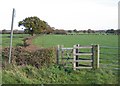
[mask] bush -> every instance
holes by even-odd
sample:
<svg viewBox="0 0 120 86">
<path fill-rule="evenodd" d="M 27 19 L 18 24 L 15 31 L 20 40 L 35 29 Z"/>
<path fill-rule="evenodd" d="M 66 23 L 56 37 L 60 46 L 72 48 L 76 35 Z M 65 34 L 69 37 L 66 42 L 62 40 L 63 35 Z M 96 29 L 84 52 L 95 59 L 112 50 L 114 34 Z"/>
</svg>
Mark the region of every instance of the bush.
<svg viewBox="0 0 120 86">
<path fill-rule="evenodd" d="M 55 30 L 54 29 L 53 34 L 59 34 L 66 35 L 68 33 L 64 30 Z"/>
<path fill-rule="evenodd" d="M 25 51 L 23 47 L 15 47 L 17 48 L 13 48 L 12 51 L 12 64 L 21 65 L 22 66 L 27 65 L 31 65 L 36 67 L 39 68 L 43 66 L 48 66 L 56 62 L 55 56 L 56 58 L 56 51 L 55 53 L 56 49 L 54 48 L 46 48 L 40 49 L 36 51 L 32 52 Z M 5 48 L 2 53 L 3 59 L 3 67 L 6 67 L 4 66 L 8 63 L 9 53 L 9 48 Z"/>
</svg>

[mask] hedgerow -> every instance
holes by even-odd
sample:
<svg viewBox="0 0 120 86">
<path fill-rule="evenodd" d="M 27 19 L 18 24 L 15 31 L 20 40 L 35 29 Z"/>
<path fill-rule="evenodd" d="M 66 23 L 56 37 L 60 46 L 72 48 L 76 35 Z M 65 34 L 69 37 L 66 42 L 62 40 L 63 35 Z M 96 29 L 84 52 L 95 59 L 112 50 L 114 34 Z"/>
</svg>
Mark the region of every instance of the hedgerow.
<svg viewBox="0 0 120 86">
<path fill-rule="evenodd" d="M 56 55 L 56 49 L 54 48 L 43 48 L 32 52 L 30 51 L 31 52 L 25 51 L 26 50 L 22 47 L 17 47 L 12 49 L 12 53 L 11 60 L 12 64 L 15 64 L 19 66 L 19 65 L 23 66 L 26 65 L 31 65 L 37 68 L 39 68 L 43 66 L 49 66 L 54 63 L 56 62 L 56 57 L 55 59 Z M 9 56 L 9 48 L 5 48 L 2 52 L 3 62 L 3 67 L 5 67 L 7 65 Z"/>
</svg>

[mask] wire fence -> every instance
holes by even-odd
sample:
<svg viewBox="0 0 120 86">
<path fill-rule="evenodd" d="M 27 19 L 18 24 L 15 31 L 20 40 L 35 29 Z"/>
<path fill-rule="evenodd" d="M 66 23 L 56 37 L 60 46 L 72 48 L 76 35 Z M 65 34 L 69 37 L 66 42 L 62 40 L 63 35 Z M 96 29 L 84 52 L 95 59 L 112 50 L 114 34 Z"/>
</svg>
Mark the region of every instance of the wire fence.
<svg viewBox="0 0 120 86">
<path fill-rule="evenodd" d="M 111 55 L 120 55 L 119 53 L 105 53 L 101 52 L 100 54 Z"/>
<path fill-rule="evenodd" d="M 118 57 L 120 54 L 118 51 L 120 48 L 120 47 L 104 46 L 100 46 L 100 55 L 101 55 L 100 59 L 101 63 L 100 64 L 102 68 L 107 68 L 113 70 L 120 70 L 120 68 L 118 68 L 119 64 L 119 58 Z"/>
<path fill-rule="evenodd" d="M 108 49 L 112 51 L 110 52 L 104 52 L 101 50 L 100 54 L 111 55 L 120 55 L 118 51 L 120 48 L 120 47 L 116 47 L 106 46 L 100 46 L 100 49 L 105 49 L 103 50 Z M 117 53 L 112 52 L 113 50 Z"/>
<path fill-rule="evenodd" d="M 100 46 L 100 48 L 112 49 L 120 49 L 120 47 L 116 47 L 108 46 Z"/>
</svg>

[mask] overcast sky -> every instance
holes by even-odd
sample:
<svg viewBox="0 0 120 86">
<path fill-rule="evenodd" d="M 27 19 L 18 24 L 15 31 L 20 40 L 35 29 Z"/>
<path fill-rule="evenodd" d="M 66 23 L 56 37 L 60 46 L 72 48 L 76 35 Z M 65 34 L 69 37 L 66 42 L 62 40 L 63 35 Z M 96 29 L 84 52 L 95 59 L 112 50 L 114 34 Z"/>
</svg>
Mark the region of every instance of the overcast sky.
<svg viewBox="0 0 120 86">
<path fill-rule="evenodd" d="M 65 30 L 72 29 L 82 30 L 85 29 L 92 29 L 96 30 L 101 29 L 117 29 L 118 27 L 118 1 L 120 0 L 0 0 L 0 29 L 11 29 L 12 10 L 14 7 L 16 11 L 15 15 L 16 14 L 14 22 L 14 29 L 19 29 L 19 30 L 23 27 L 18 28 L 18 22 L 26 18 L 26 17 L 35 16 L 39 17 L 41 20 L 45 20 L 51 26 L 56 28 L 57 29 L 67 29 Z"/>
</svg>

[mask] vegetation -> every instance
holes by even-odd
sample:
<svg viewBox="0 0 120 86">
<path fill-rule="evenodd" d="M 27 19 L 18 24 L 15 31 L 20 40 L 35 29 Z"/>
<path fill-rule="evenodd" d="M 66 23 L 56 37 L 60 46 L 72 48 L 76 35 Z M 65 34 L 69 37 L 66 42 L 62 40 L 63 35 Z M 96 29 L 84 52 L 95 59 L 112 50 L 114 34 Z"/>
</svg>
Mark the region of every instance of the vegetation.
<svg viewBox="0 0 120 86">
<path fill-rule="evenodd" d="M 39 18 L 35 16 L 36 17 L 28 17 L 24 19 L 24 20 L 19 22 L 18 26 L 21 27 L 19 26 L 24 26 L 26 28 L 25 31 L 27 33 L 31 34 L 33 37 L 33 34 L 36 34 L 44 32 L 45 34 L 45 32 L 49 33 L 52 32 L 52 28 L 48 25 L 48 23 L 44 21 L 39 19 Z"/>
<path fill-rule="evenodd" d="M 25 51 L 24 48 L 20 47 L 15 47 L 17 48 L 13 48 L 12 51 L 12 64 L 19 66 L 31 65 L 37 68 L 40 68 L 45 65 L 48 66 L 49 66 L 54 63 L 56 63 L 56 57 L 55 48 L 50 48 L 40 49 L 33 52 Z M 6 49 L 3 49 L 2 53 L 3 61 L 4 63 L 3 62 L 3 67 L 6 67 L 7 62 L 8 64 L 9 52 L 9 48 L 4 48 Z"/>
<path fill-rule="evenodd" d="M 89 35 L 90 34 L 84 35 L 84 34 L 82 35 L 47 35 L 39 36 L 35 39 L 33 41 L 34 44 L 40 47 L 51 47 L 59 45 L 57 44 L 62 45 L 64 45 L 66 47 L 73 47 L 73 45 L 77 44 L 84 45 L 99 44 L 101 46 L 112 46 L 117 47 L 118 45 L 118 36 L 116 35 L 93 35 L 95 34 Z"/>
<path fill-rule="evenodd" d="M 74 72 L 72 68 L 63 68 L 63 67 L 59 65 L 53 64 L 48 67 L 49 66 L 44 65 L 40 68 L 38 68 L 34 66 L 29 64 L 20 66 L 21 65 L 11 64 L 6 64 L 6 65 L 3 69 L 2 77 L 3 83 L 8 84 L 19 84 L 17 83 L 26 84 L 47 84 L 51 83 L 58 84 L 117 84 L 118 82 L 118 70 L 116 69 L 114 69 L 118 67 L 118 53 L 117 49 L 108 49 L 102 48 L 101 47 L 100 52 L 105 54 L 100 54 L 100 69 L 95 70 L 91 69 L 83 69 L 75 71 Z M 36 38 L 33 41 L 34 44 L 40 47 L 45 47 L 50 48 L 48 47 L 53 47 L 59 44 L 59 45 L 63 45 L 66 47 L 71 47 L 75 44 L 87 45 L 96 44 L 100 44 L 100 46 L 107 46 L 118 47 L 118 36 L 116 35 L 41 35 Z M 14 45 L 16 45 L 19 43 L 21 43 L 21 41 L 23 38 L 21 36 L 20 41 L 19 38 L 13 40 L 15 41 L 19 40 L 18 42 L 13 42 Z M 9 38 L 4 34 L 3 37 L 4 42 L 6 42 Z M 19 37 L 21 35 L 15 35 Z M 6 36 L 8 39 L 5 39 Z M 34 56 L 33 59 L 35 59 Z M 112 54 L 107 54 L 110 53 Z M 25 36 L 27 36 L 26 34 Z M 5 44 L 4 46 L 6 46 Z M 17 57 L 16 58 L 17 60 Z"/>
<path fill-rule="evenodd" d="M 74 71 L 71 69 L 65 69 L 59 66 L 54 65 L 47 68 L 48 67 L 44 67 L 40 69 L 38 69 L 32 66 L 22 66 L 10 65 L 5 69 L 3 69 L 3 83 L 12 84 L 10 83 L 19 84 L 17 83 L 22 84 L 51 84 L 49 83 L 56 84 L 115 84 L 119 83 L 117 81 L 117 77 L 115 77 L 116 75 L 113 71 L 104 69 L 90 70 L 80 70 Z"/>
<path fill-rule="evenodd" d="M 48 47 L 57 46 L 58 44 L 60 45 L 64 45 L 64 47 L 73 47 L 73 45 L 77 44 L 84 45 L 99 44 L 100 46 L 100 67 L 105 68 L 103 67 L 110 69 L 110 70 L 116 68 L 118 68 L 118 48 L 114 48 L 114 47 L 118 47 L 118 36 L 116 35 L 47 35 L 45 36 L 40 36 L 40 37 L 38 36 L 35 40 L 34 38 L 33 43 L 37 45 L 37 46 L 44 47 Z M 103 46 L 105 46 L 109 47 L 107 48 Z M 113 47 L 113 50 L 112 48 L 108 48 L 110 47 Z"/>
<path fill-rule="evenodd" d="M 106 31 L 106 33 L 113 34 L 120 34 L 120 29 L 114 30 L 115 29 L 110 29 Z"/>
<path fill-rule="evenodd" d="M 13 37 L 13 42 L 12 43 L 14 47 L 18 46 L 22 46 L 23 45 L 23 41 L 24 37 L 28 37 L 30 35 L 26 34 L 14 34 Z M 9 47 L 10 43 L 10 34 L 2 34 L 2 47 L 4 48 L 5 47 Z"/>
<path fill-rule="evenodd" d="M 59 30 L 57 29 L 53 31 L 53 34 L 62 34 L 63 35 L 68 33 L 64 30 Z"/>
</svg>

